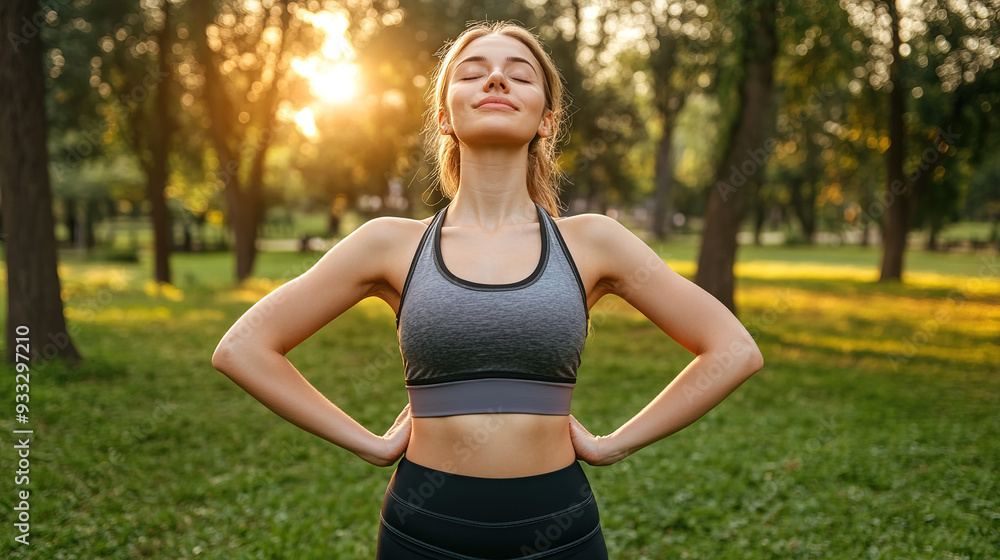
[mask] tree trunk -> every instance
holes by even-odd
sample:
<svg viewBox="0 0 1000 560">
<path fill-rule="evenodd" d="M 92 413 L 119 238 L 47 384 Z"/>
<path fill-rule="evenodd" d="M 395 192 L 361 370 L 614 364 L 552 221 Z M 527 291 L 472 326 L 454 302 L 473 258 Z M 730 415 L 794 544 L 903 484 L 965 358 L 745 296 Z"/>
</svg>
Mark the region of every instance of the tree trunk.
<svg viewBox="0 0 1000 560">
<path fill-rule="evenodd" d="M 803 124 L 803 133 L 805 145 L 805 159 L 801 174 L 801 180 L 792 180 L 790 187 L 791 205 L 800 224 L 804 239 L 807 244 L 814 244 L 817 221 L 816 201 L 822 166 L 818 161 L 822 155 L 819 146 L 812 140 L 813 132 L 812 123 L 807 119 Z"/>
<path fill-rule="evenodd" d="M 256 227 L 249 233 L 246 224 L 250 216 L 245 215 L 244 198 L 241 187 L 239 151 L 232 144 L 235 130 L 229 104 L 215 54 L 208 45 L 204 30 L 214 19 L 210 2 L 197 3 L 195 24 L 198 46 L 202 56 L 202 63 L 205 67 L 205 98 L 212 120 L 210 131 L 219 164 L 219 173 L 223 178 L 230 230 L 232 234 L 235 256 L 235 275 L 237 282 L 241 282 L 250 275 L 256 247 L 253 237 Z"/>
<path fill-rule="evenodd" d="M 19 354 L 30 356 L 32 370 L 57 356 L 70 360 L 76 366 L 82 359 L 68 332 L 63 311 L 60 282 L 57 272 L 57 260 L 47 147 L 48 125 L 45 110 L 45 88 L 43 72 L 43 47 L 38 29 L 25 24 L 39 8 L 38 2 L 29 0 L 9 0 L 0 4 L 0 147 L 0 194 L 5 232 L 8 308 L 6 328 L 6 362 L 17 363 Z M 28 338 L 28 343 L 18 344 L 21 338 Z"/>
<path fill-rule="evenodd" d="M 760 0 L 748 3 L 747 16 L 756 12 L 757 20 L 747 24 L 742 54 L 744 73 L 740 87 L 740 104 L 734 128 L 730 136 L 722 162 L 718 169 L 715 188 L 710 188 L 696 276 L 696 283 L 715 297 L 735 313 L 733 267 L 736 256 L 738 231 L 744 212 L 744 202 L 747 190 L 753 191 L 775 142 L 774 138 L 764 141 L 768 111 L 773 88 L 773 64 L 777 49 L 775 30 L 775 0 Z"/>
<path fill-rule="evenodd" d="M 766 210 L 767 206 L 759 190 L 753 198 L 753 240 L 755 246 L 762 246 L 762 232 L 766 219 Z"/>
<path fill-rule="evenodd" d="M 890 147 L 887 151 L 887 179 L 883 233 L 882 254 L 880 281 L 901 281 L 906 240 L 911 221 L 913 197 L 912 186 L 905 178 L 903 171 L 905 128 L 903 118 L 905 107 L 905 94 L 901 73 L 901 63 L 899 25 L 899 18 L 895 0 L 888 0 L 886 4 L 891 20 L 891 29 L 893 45 L 893 58 L 889 68 L 891 88 L 890 95 L 889 126 Z"/>
<path fill-rule="evenodd" d="M 232 217 L 232 227 L 236 265 L 236 280 L 241 282 L 251 276 L 257 251 L 256 243 L 258 223 L 254 218 L 255 214 L 249 207 L 249 197 L 245 194 L 241 197 L 240 210 Z M 233 212 L 232 206 L 229 211 Z"/>
<path fill-rule="evenodd" d="M 658 49 L 650 55 L 654 73 L 654 104 L 663 122 L 661 139 L 658 140 L 655 164 L 655 186 L 651 222 L 651 231 L 656 239 L 665 240 L 669 237 L 672 219 L 672 192 L 674 169 L 671 155 L 673 136 L 677 118 L 686 100 L 686 92 L 680 91 L 673 85 L 671 80 L 677 63 L 677 43 L 670 34 L 661 34 Z"/>
<path fill-rule="evenodd" d="M 153 129 L 149 137 L 150 161 L 147 178 L 147 195 L 151 203 L 151 209 L 154 239 L 154 276 L 157 282 L 171 283 L 170 259 L 173 243 L 173 238 L 169 212 L 164 195 L 169 173 L 168 162 L 173 126 L 169 106 L 171 79 L 165 79 L 159 85 L 152 105 L 152 114 Z M 171 31 L 170 3 L 163 3 L 164 21 L 162 30 L 158 34 L 158 68 L 160 76 L 170 76 L 171 69 L 168 60 Z"/>
<path fill-rule="evenodd" d="M 670 216 L 672 208 L 671 199 L 673 168 L 671 158 L 671 152 L 673 127 L 667 128 L 665 123 L 662 137 L 658 143 L 655 167 L 655 187 L 651 220 L 651 230 L 654 237 L 660 240 L 665 240 L 669 238 L 670 228 Z"/>
<path fill-rule="evenodd" d="M 100 216 L 97 206 L 97 201 L 93 199 L 86 199 L 84 202 L 84 218 L 83 222 L 84 232 L 84 246 L 89 255 L 91 250 L 95 248 L 96 244 L 96 240 L 95 233 L 96 225 Z"/>
<path fill-rule="evenodd" d="M 71 198 L 64 198 L 64 226 L 66 227 L 68 234 L 67 247 L 76 248 L 78 231 L 77 228 L 77 203 L 75 199 Z"/>
<path fill-rule="evenodd" d="M 340 225 L 341 219 L 339 215 L 335 212 L 331 211 L 328 217 L 328 226 L 327 234 L 331 239 L 335 239 L 339 237 L 340 233 Z"/>
<path fill-rule="evenodd" d="M 814 242 L 816 227 L 816 204 L 817 190 L 815 180 L 807 180 L 808 181 L 798 182 L 793 182 L 790 189 L 791 201 L 795 214 L 800 224 L 806 243 L 813 244 Z M 803 194 L 803 190 L 807 191 Z"/>
<path fill-rule="evenodd" d="M 937 219 L 932 218 L 928 228 L 928 237 L 926 241 L 926 251 L 936 251 L 939 249 L 938 236 L 940 225 L 936 223 Z"/>
</svg>

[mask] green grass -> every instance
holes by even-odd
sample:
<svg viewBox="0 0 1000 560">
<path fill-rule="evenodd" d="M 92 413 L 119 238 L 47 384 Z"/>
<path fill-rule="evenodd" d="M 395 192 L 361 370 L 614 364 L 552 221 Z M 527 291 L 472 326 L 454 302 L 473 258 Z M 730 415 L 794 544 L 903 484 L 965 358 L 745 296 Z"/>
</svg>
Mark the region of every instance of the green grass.
<svg viewBox="0 0 1000 560">
<path fill-rule="evenodd" d="M 912 285 L 874 283 L 876 248 L 742 248 L 737 300 L 741 318 L 754 334 L 765 356 L 766 367 L 698 423 L 608 468 L 584 467 L 597 495 L 611 557 L 617 560 L 675 558 L 836 558 L 976 559 L 1000 557 L 1000 402 L 1000 271 L 986 267 L 983 255 L 910 255 Z M 7 491 L 0 505 L 8 536 L 0 545 L 2 557 L 42 559 L 81 558 L 372 559 L 379 511 L 391 468 L 377 468 L 279 419 L 211 367 L 210 358 L 218 339 L 264 293 L 310 267 L 320 254 L 261 253 L 257 280 L 235 290 L 230 255 L 177 255 L 174 260 L 177 289 L 156 291 L 150 282 L 148 254 L 139 265 L 62 261 L 66 311 L 75 341 L 88 360 L 77 372 L 58 362 L 34 364 L 31 380 L 31 547 L 17 547 L 12 539 L 15 456 L 11 444 L 0 455 Z M 592 312 L 594 331 L 586 345 L 572 412 L 595 433 L 610 433 L 648 403 L 693 357 L 620 299 L 608 296 Z M 373 432 L 384 432 L 406 401 L 392 312 L 383 302 L 370 298 L 349 311 L 287 355 L 294 365 L 326 395 Z M 670 265 L 690 276 L 690 243 L 660 247 Z M 14 374 L 7 369 L 2 384 L 9 408 L 0 425 L 11 434 Z"/>
</svg>

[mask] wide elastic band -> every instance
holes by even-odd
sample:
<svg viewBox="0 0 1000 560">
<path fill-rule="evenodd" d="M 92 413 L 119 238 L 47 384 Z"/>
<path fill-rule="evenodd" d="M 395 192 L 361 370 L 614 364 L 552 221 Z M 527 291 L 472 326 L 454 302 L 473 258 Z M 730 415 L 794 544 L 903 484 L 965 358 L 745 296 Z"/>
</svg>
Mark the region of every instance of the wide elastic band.
<svg viewBox="0 0 1000 560">
<path fill-rule="evenodd" d="M 518 379 L 496 378 L 486 378 L 425 385 L 407 386 L 410 403 L 410 413 L 412 417 L 432 417 L 471 414 L 504 413 L 518 413 L 552 415 L 569 415 L 574 384 Z"/>
</svg>

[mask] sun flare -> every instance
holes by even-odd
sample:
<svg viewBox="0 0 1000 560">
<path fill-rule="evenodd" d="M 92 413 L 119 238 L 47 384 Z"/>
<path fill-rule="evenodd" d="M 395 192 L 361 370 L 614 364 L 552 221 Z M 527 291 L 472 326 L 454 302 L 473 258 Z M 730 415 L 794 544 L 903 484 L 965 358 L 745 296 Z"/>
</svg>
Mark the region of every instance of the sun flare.
<svg viewBox="0 0 1000 560">
<path fill-rule="evenodd" d="M 325 37 L 321 51 L 306 58 L 296 58 L 291 63 L 294 71 L 309 80 L 311 89 L 314 95 L 329 103 L 342 103 L 355 97 L 358 93 L 357 81 L 359 70 L 357 65 L 352 62 L 356 56 L 353 47 L 345 34 L 349 24 L 347 18 L 342 14 L 325 11 L 314 13 L 299 11 L 300 17 L 324 33 Z"/>
<path fill-rule="evenodd" d="M 312 109 L 307 107 L 294 115 L 294 120 L 303 134 L 309 137 L 315 136 L 317 132 L 314 116 Z"/>
<path fill-rule="evenodd" d="M 358 91 L 356 80 L 358 72 L 357 65 L 347 62 L 335 62 L 315 57 L 303 60 L 297 59 L 292 61 L 292 68 L 298 73 L 310 81 L 311 92 L 323 100 L 332 103 L 338 103 L 350 100 L 356 96 Z"/>
</svg>

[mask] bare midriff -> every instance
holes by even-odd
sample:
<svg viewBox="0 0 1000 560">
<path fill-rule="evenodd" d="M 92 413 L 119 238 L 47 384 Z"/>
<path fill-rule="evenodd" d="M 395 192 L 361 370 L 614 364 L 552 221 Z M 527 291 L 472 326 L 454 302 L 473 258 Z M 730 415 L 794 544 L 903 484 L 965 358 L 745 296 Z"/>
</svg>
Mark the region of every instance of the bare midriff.
<svg viewBox="0 0 1000 560">
<path fill-rule="evenodd" d="M 439 417 L 413 417 L 410 439 L 405 453 L 408 460 L 430 468 L 461 475 L 488 478 L 510 478 L 536 475 L 558 470 L 572 464 L 577 458 L 570 436 L 568 415 L 547 415 L 500 413 L 494 414 L 473 414 Z"/>
</svg>

